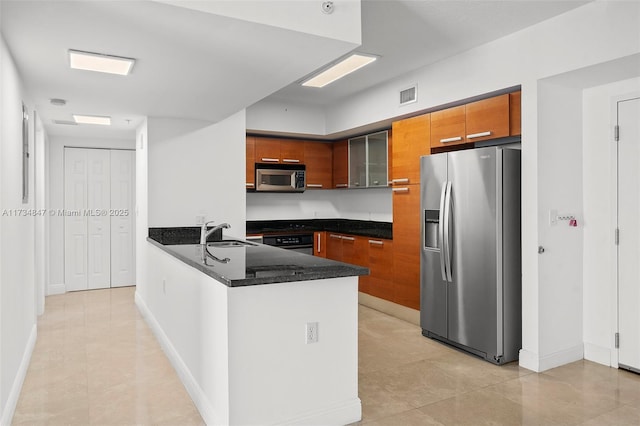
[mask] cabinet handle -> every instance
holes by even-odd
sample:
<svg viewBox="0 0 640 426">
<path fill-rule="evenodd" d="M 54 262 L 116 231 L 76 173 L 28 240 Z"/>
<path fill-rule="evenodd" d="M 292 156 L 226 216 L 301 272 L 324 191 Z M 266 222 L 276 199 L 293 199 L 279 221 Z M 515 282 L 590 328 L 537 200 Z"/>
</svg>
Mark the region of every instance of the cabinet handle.
<svg viewBox="0 0 640 426">
<path fill-rule="evenodd" d="M 331 238 L 342 239 L 343 237 L 339 235 L 334 234 L 330 234 L 329 237 Z"/>
<path fill-rule="evenodd" d="M 246 183 L 246 187 L 248 188 L 252 188 L 256 185 L 253 183 Z"/>
<path fill-rule="evenodd" d="M 300 160 L 296 159 L 289 159 L 283 158 L 282 162 L 283 161 L 285 163 L 300 163 Z"/>
<path fill-rule="evenodd" d="M 306 186 L 309 188 L 321 188 L 324 186 L 321 184 L 307 184 Z"/>
<path fill-rule="evenodd" d="M 348 187 L 348 184 L 344 183 L 342 184 L 336 184 L 335 187 L 338 188 L 344 188 Z"/>
<path fill-rule="evenodd" d="M 279 162 L 279 159 L 273 158 L 261 158 L 261 161 L 264 162 Z"/>
<path fill-rule="evenodd" d="M 476 133 L 467 135 L 467 138 L 470 139 L 482 137 L 489 136 L 491 135 L 491 131 L 486 131 L 484 132 Z"/>
<path fill-rule="evenodd" d="M 340 237 L 344 240 L 353 241 L 356 239 L 353 237 L 345 236 Z"/>
<path fill-rule="evenodd" d="M 444 139 L 440 139 L 440 143 L 444 143 L 460 141 L 462 140 L 462 138 L 461 136 L 457 136 L 457 137 L 446 138 Z"/>
<path fill-rule="evenodd" d="M 391 183 L 394 184 L 408 184 L 409 182 L 409 178 L 399 178 L 397 179 L 392 179 Z"/>
<path fill-rule="evenodd" d="M 321 251 L 321 235 L 319 232 L 317 235 L 317 253 L 320 253 Z"/>
<path fill-rule="evenodd" d="M 409 192 L 409 188 L 405 187 L 398 187 L 396 188 L 392 188 L 392 191 L 395 192 Z"/>
<path fill-rule="evenodd" d="M 376 240 L 368 240 L 369 244 L 373 244 L 382 246 L 384 243 L 382 241 Z"/>
</svg>

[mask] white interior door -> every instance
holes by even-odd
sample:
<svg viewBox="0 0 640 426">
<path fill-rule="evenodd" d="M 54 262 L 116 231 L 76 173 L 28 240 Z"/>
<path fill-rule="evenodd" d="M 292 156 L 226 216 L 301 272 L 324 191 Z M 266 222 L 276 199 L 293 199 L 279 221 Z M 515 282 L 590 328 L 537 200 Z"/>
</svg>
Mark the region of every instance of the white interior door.
<svg viewBox="0 0 640 426">
<path fill-rule="evenodd" d="M 618 362 L 619 366 L 640 372 L 640 97 L 618 102 L 618 121 L 619 131 L 618 154 L 618 222 L 619 234 L 618 257 L 618 321 L 619 343 Z"/>
<path fill-rule="evenodd" d="M 71 149 L 65 148 L 64 165 L 65 169 L 64 194 L 64 209 L 65 213 L 64 222 L 65 246 L 64 266 L 66 290 L 70 291 L 87 289 L 87 216 L 83 214 L 87 207 L 87 168 L 88 154 L 86 149 Z"/>
<path fill-rule="evenodd" d="M 111 258 L 111 287 L 129 286 L 135 284 L 134 218 L 133 213 L 134 206 L 135 170 L 135 151 L 111 150 L 111 245 L 112 249 Z"/>
<path fill-rule="evenodd" d="M 88 184 L 87 188 L 88 212 L 88 285 L 88 289 L 110 288 L 110 264 L 111 250 L 110 235 L 110 151 L 103 149 L 88 149 Z"/>
</svg>

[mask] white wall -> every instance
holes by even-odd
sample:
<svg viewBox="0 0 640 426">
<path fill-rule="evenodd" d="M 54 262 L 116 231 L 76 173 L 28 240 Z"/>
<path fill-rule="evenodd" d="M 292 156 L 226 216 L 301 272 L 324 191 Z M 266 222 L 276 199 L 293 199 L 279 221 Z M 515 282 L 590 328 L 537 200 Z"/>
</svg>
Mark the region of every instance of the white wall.
<svg viewBox="0 0 640 426">
<path fill-rule="evenodd" d="M 265 99 L 253 105 L 247 109 L 247 129 L 254 131 L 266 131 L 270 134 L 277 134 L 277 132 L 296 133 L 300 135 L 325 135 L 326 131 L 325 112 L 324 107 L 313 105 L 297 104 L 275 99 Z"/>
<path fill-rule="evenodd" d="M 148 218 L 150 227 L 196 226 L 196 216 L 203 215 L 208 220 L 231 223 L 232 228 L 228 231 L 229 235 L 241 237 L 245 236 L 245 172 L 244 168 L 246 151 L 245 146 L 245 112 L 243 110 L 216 124 L 203 121 L 161 118 L 148 118 Z"/>
<path fill-rule="evenodd" d="M 631 94 L 640 95 L 640 79 L 636 78 L 586 89 L 583 93 L 583 126 L 584 144 L 583 148 L 584 216 L 583 222 L 584 246 L 583 273 L 584 278 L 583 303 L 584 309 L 584 358 L 603 364 L 617 366 L 617 358 L 614 346 L 614 333 L 617 329 L 617 295 L 614 235 L 616 209 L 615 204 L 615 145 L 613 141 L 613 126 L 615 125 L 614 102 L 619 96 Z"/>
<path fill-rule="evenodd" d="M 559 334 L 564 328 L 547 330 L 542 318 L 548 314 L 547 309 L 555 310 L 559 301 L 546 289 L 541 289 L 542 281 L 539 271 L 537 248 L 545 234 L 544 229 L 539 236 L 539 218 L 544 217 L 549 201 L 558 199 L 568 190 L 553 183 L 550 187 L 542 175 L 547 173 L 544 161 L 539 164 L 539 116 L 538 88 L 539 80 L 638 54 L 640 50 L 640 38 L 637 31 L 640 26 L 640 2 L 598 1 L 593 2 L 524 30 L 407 74 L 326 108 L 326 133 L 331 134 L 454 101 L 515 85 L 522 85 L 522 132 L 523 290 L 523 351 L 520 364 L 528 368 L 540 371 L 542 358 L 549 365 L 555 362 L 548 356 L 568 349 Z M 419 90 L 418 102 L 400 108 L 397 103 L 397 91 L 417 82 Z M 563 269 L 562 274 L 554 276 L 554 283 L 567 278 L 575 284 L 574 272 L 583 270 L 579 258 L 566 257 L 567 261 L 574 262 Z M 569 207 L 580 209 L 580 202 L 576 200 L 574 190 Z M 606 71 L 610 81 L 615 81 L 616 69 Z M 538 194 L 548 194 L 550 198 L 540 204 Z M 562 301 L 569 305 L 583 303 L 572 299 Z M 580 242 L 574 241 L 570 246 L 581 251 Z M 547 247 L 553 252 L 564 247 L 564 243 L 556 247 Z M 581 176 L 580 167 L 574 164 L 573 171 Z M 623 67 L 622 74 L 628 71 L 639 73 L 636 69 L 627 70 Z M 573 323 L 571 330 L 575 333 L 577 323 Z M 571 335 L 570 342 L 575 342 L 577 336 Z M 559 115 L 555 120 L 562 121 L 563 116 Z"/>
<path fill-rule="evenodd" d="M 373 188 L 371 189 L 334 190 L 308 190 L 303 193 L 287 194 L 261 193 L 247 193 L 246 204 L 247 220 L 269 220 L 331 218 L 336 218 L 392 222 L 392 203 L 391 188 Z"/>
<path fill-rule="evenodd" d="M 0 218 L 0 424 L 9 424 L 12 418 L 36 338 L 36 301 L 34 267 L 35 215 L 22 216 L 15 211 L 34 208 L 34 162 L 32 157 L 29 163 L 29 203 L 22 204 L 22 102 L 26 103 L 30 116 L 30 153 L 34 153 L 33 132 L 33 109 L 5 41 L 0 36 L 0 103 L 0 207 L 2 211 Z"/>
<path fill-rule="evenodd" d="M 148 235 L 148 124 L 146 118 L 136 131 L 136 190 L 135 225 L 136 239 L 135 237 L 136 260 L 136 294 L 141 296 L 143 300 L 146 298 L 147 268 L 147 247 L 148 243 L 146 239 Z"/>
<path fill-rule="evenodd" d="M 48 185 L 49 199 L 47 207 L 50 214 L 64 209 L 64 147 L 70 147 L 126 149 L 134 149 L 135 143 L 133 137 L 126 139 L 104 139 L 76 138 L 64 136 L 49 136 L 47 158 L 48 170 Z M 49 232 L 49 275 L 47 281 L 47 295 L 65 293 L 64 272 L 64 217 L 60 215 L 48 216 Z"/>
</svg>

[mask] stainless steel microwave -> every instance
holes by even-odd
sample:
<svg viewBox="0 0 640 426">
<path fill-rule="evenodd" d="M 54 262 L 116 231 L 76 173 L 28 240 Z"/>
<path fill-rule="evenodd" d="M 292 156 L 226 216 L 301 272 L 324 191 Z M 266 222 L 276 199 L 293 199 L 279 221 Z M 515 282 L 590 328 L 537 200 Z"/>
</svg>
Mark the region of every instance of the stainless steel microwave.
<svg viewBox="0 0 640 426">
<path fill-rule="evenodd" d="M 269 192 L 304 192 L 306 184 L 306 172 L 305 165 L 297 164 L 268 164 L 256 163 L 255 167 L 256 175 L 256 191 Z"/>
</svg>

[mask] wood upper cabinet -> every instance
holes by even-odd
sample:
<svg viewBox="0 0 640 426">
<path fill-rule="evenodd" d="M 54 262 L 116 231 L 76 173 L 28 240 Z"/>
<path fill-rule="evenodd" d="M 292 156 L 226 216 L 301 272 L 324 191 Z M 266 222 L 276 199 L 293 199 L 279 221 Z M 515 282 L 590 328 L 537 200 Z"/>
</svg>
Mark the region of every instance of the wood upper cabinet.
<svg viewBox="0 0 640 426">
<path fill-rule="evenodd" d="M 327 256 L 327 243 L 326 245 L 327 237 L 327 231 L 315 231 L 314 234 L 314 250 L 313 254 L 316 256 L 326 258 Z"/>
<path fill-rule="evenodd" d="M 393 188 L 393 240 L 394 302 L 415 309 L 420 309 L 420 236 L 421 232 L 420 225 L 420 185 L 409 185 Z"/>
<path fill-rule="evenodd" d="M 474 142 L 504 137 L 509 136 L 510 101 L 509 94 L 502 95 L 466 104 L 466 142 Z"/>
<path fill-rule="evenodd" d="M 510 129 L 509 134 L 512 136 L 521 135 L 521 91 L 517 91 L 509 94 L 510 110 Z"/>
<path fill-rule="evenodd" d="M 466 124 L 465 105 L 449 108 L 431 113 L 431 147 L 434 148 L 466 143 Z"/>
<path fill-rule="evenodd" d="M 246 189 L 255 189 L 255 137 L 251 136 L 246 136 Z"/>
<path fill-rule="evenodd" d="M 370 276 L 359 276 L 361 290 L 373 296 L 381 298 L 386 300 L 393 301 L 394 295 L 393 252 L 393 243 L 391 240 L 372 238 L 367 238 L 368 248 L 368 267 L 370 270 Z"/>
<path fill-rule="evenodd" d="M 393 185 L 401 185 L 416 184 L 420 182 L 420 156 L 429 155 L 430 151 L 431 119 L 430 114 L 422 115 L 398 121 L 392 123 L 392 129 L 393 139 L 391 161 L 391 181 Z"/>
<path fill-rule="evenodd" d="M 306 167 L 306 189 L 332 189 L 333 150 L 332 143 L 315 142 L 304 141 L 304 156 Z"/>
<path fill-rule="evenodd" d="M 343 141 L 335 142 L 333 145 L 333 188 L 348 188 L 349 171 L 348 170 L 349 164 L 348 143 L 348 139 Z"/>
<path fill-rule="evenodd" d="M 304 143 L 301 141 L 272 138 L 255 137 L 255 162 L 260 163 L 269 163 L 292 164 L 304 163 Z"/>
</svg>

